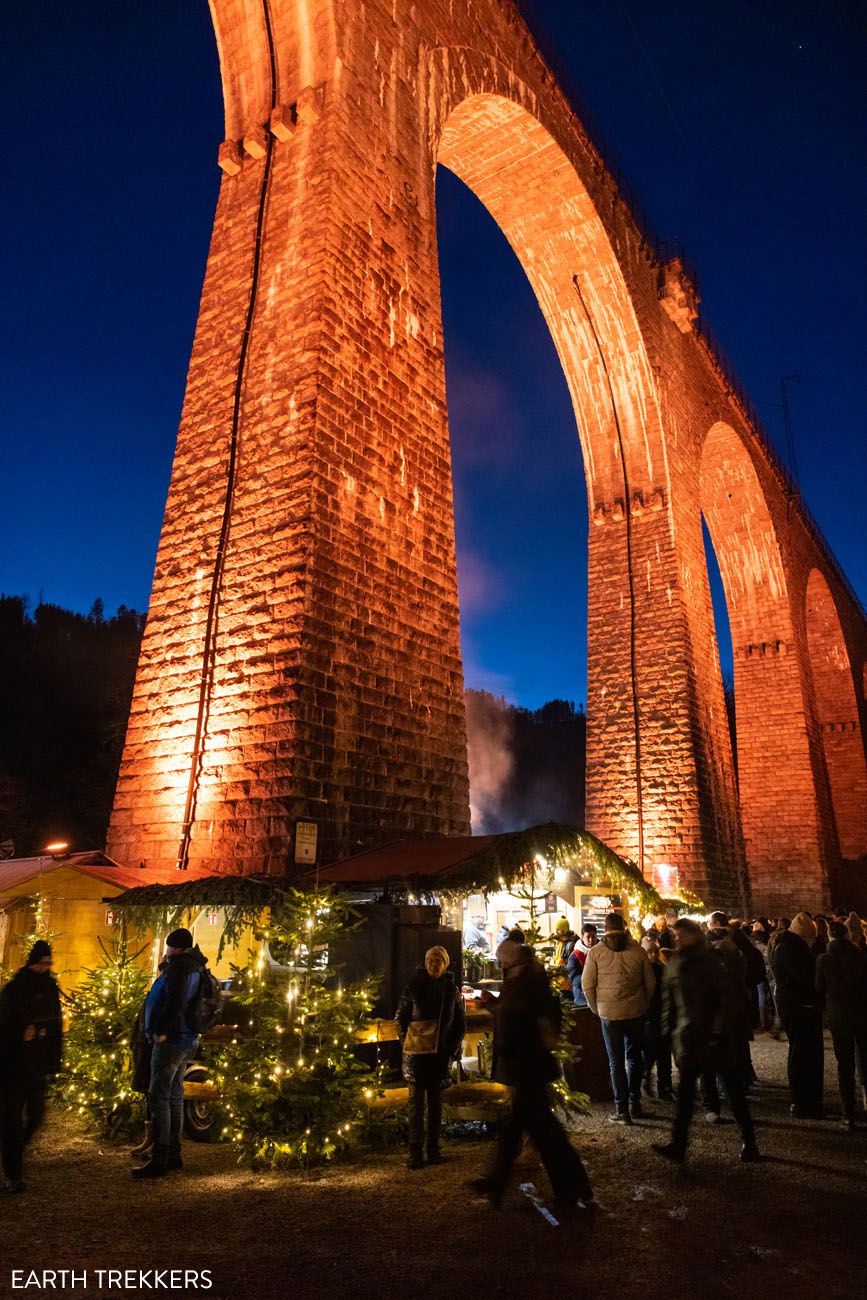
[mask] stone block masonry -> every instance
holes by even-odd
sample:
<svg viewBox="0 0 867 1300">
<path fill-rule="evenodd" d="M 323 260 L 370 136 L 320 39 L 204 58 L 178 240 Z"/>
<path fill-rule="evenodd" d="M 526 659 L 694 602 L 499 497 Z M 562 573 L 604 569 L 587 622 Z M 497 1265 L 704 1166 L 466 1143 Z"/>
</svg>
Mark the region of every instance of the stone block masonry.
<svg viewBox="0 0 867 1300">
<path fill-rule="evenodd" d="M 573 401 L 590 505 L 588 644 L 588 827 L 650 872 L 661 861 L 677 867 L 682 881 L 714 904 L 775 910 L 827 902 L 835 862 L 866 852 L 863 679 L 867 640 L 863 612 L 697 326 L 697 296 L 681 263 L 660 256 L 560 89 L 510 0 L 355 2 L 333 0 L 213 0 L 226 106 L 226 139 L 215 150 L 223 177 L 108 849 L 120 861 L 208 863 L 215 871 L 282 871 L 291 861 L 295 819 L 319 822 L 322 860 L 399 836 L 467 832 L 469 813 L 450 460 L 433 186 L 438 162 L 458 174 L 492 213 L 521 261 L 552 333 Z M 702 539 L 703 512 L 721 565 L 736 653 L 737 767 L 730 743 Z"/>
</svg>

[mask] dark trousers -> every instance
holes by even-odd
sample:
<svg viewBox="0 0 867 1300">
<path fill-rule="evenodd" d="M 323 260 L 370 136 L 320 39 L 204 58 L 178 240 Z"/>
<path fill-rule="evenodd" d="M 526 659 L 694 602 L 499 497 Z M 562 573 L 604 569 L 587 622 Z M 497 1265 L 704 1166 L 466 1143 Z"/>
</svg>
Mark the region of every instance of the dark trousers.
<svg viewBox="0 0 867 1300">
<path fill-rule="evenodd" d="M 848 1031 L 832 1031 L 832 1037 L 837 1066 L 839 1091 L 844 1117 L 849 1120 L 854 1118 L 856 1107 L 856 1063 L 862 1084 L 867 1066 L 867 1026 L 859 1026 Z"/>
<path fill-rule="evenodd" d="M 660 1095 L 672 1092 L 672 1062 L 669 1040 L 663 1036 L 659 1017 L 648 1016 L 645 1022 L 643 1044 L 643 1065 L 644 1077 L 649 1082 L 655 1064 L 657 1073 L 657 1090 Z"/>
<path fill-rule="evenodd" d="M 744 1087 L 741 1070 L 736 1066 L 722 1068 L 715 1073 L 680 1067 L 679 1072 L 679 1082 L 672 1134 L 672 1143 L 681 1153 L 686 1151 L 697 1082 L 702 1079 L 702 1089 L 706 1105 L 706 1092 L 707 1080 L 712 1080 L 715 1091 L 717 1076 L 721 1079 L 727 1095 L 733 1116 L 739 1128 L 743 1143 L 751 1145 L 755 1142 L 754 1130 Z M 717 1098 L 716 1110 L 720 1106 Z"/>
<path fill-rule="evenodd" d="M 425 1140 L 425 1101 L 427 1101 L 427 1154 L 438 1153 L 442 1113 L 442 1092 L 441 1085 L 439 1081 L 433 1083 L 409 1083 L 409 1147 L 421 1151 Z"/>
<path fill-rule="evenodd" d="M 153 1127 L 153 1138 L 156 1146 L 176 1148 L 180 1146 L 183 1122 L 184 1078 L 186 1065 L 195 1048 L 195 1044 L 174 1044 L 167 1041 L 154 1043 L 151 1061 L 151 1075 L 148 1096 L 148 1108 Z"/>
<path fill-rule="evenodd" d="M 564 1200 L 591 1199 L 592 1189 L 581 1159 L 573 1148 L 563 1127 L 552 1112 L 546 1085 L 518 1085 L 509 1089 L 510 1098 L 508 1115 L 500 1124 L 497 1148 L 491 1173 L 488 1180 L 492 1195 L 499 1200 L 508 1182 L 512 1167 L 520 1149 L 523 1136 L 526 1132 L 535 1144 L 556 1197 Z"/>
<path fill-rule="evenodd" d="M 644 1017 L 626 1020 L 609 1020 L 602 1018 L 600 1022 L 609 1062 L 609 1070 L 615 1104 L 619 1111 L 626 1110 L 629 1100 L 638 1101 L 640 1097 L 643 1061 L 642 1044 L 644 1029 Z"/>
<path fill-rule="evenodd" d="M 7 1179 L 13 1182 L 21 1181 L 23 1175 L 23 1160 L 25 1148 L 42 1123 L 45 1110 L 45 1094 L 47 1082 L 45 1078 L 30 1078 L 4 1082 L 0 1088 L 0 1149 L 3 1171 Z"/>
<path fill-rule="evenodd" d="M 783 1020 L 788 1039 L 788 1079 L 792 1103 L 801 1111 L 820 1111 L 823 1107 L 823 1085 L 824 1049 L 821 1011 L 816 1007 L 798 1007 L 791 1008 Z"/>
</svg>

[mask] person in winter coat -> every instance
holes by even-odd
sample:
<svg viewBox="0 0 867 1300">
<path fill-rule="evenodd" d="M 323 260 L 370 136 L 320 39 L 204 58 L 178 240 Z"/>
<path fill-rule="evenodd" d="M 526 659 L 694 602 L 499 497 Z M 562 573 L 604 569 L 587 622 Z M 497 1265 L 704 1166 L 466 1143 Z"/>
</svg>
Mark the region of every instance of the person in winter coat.
<svg viewBox="0 0 867 1300">
<path fill-rule="evenodd" d="M 662 984 L 665 967 L 660 955 L 661 949 L 656 937 L 658 932 L 652 928 L 641 938 L 641 946 L 647 954 L 653 971 L 656 986 L 650 1001 L 645 1019 L 643 1049 L 643 1089 L 646 1096 L 653 1098 L 652 1074 L 655 1065 L 657 1070 L 656 1087 L 657 1099 L 672 1101 L 673 1097 L 670 1045 L 662 1031 L 661 1019 L 662 1003 Z"/>
<path fill-rule="evenodd" d="M 448 1081 L 449 1061 L 459 1053 L 464 1034 L 465 1018 L 463 1001 L 452 974 L 448 971 L 449 955 L 440 945 L 427 950 L 424 963 L 414 974 L 400 999 L 395 1018 L 402 1047 L 402 1073 L 408 1084 L 409 1098 L 409 1169 L 419 1169 L 424 1166 L 423 1151 L 425 1143 L 425 1101 L 427 1101 L 427 1163 L 436 1165 L 442 1161 L 439 1144 L 442 1112 L 441 1094 Z"/>
<path fill-rule="evenodd" d="M 653 1146 L 658 1154 L 677 1163 L 685 1160 L 697 1081 L 703 1074 L 714 1073 L 722 1078 L 742 1140 L 741 1162 L 752 1162 L 760 1159 L 739 1064 L 738 1026 L 741 1013 L 740 996 L 718 951 L 704 936 L 699 925 L 682 917 L 675 924 L 677 951 L 666 967 L 663 985 L 663 1030 L 670 1035 L 673 1053 L 679 1070 L 679 1084 L 671 1140 L 668 1144 Z"/>
<path fill-rule="evenodd" d="M 186 1065 L 197 1049 L 200 1038 L 192 1019 L 193 1005 L 199 993 L 201 982 L 207 963 L 187 928 L 180 928 L 170 933 L 166 941 L 165 965 L 149 991 L 145 1002 L 144 1035 L 152 1045 L 148 1106 L 152 1126 L 153 1146 L 149 1161 L 132 1172 L 133 1179 L 151 1179 L 182 1168 L 181 1142 L 183 1119 L 183 1090 Z"/>
<path fill-rule="evenodd" d="M 580 939 L 577 940 L 568 957 L 566 965 L 566 974 L 571 982 L 573 1001 L 578 1006 L 587 1007 L 587 1001 L 584 995 L 581 983 L 583 968 L 590 951 L 598 942 L 597 927 L 590 922 L 583 927 Z"/>
<path fill-rule="evenodd" d="M 60 1070 L 62 1051 L 62 1018 L 58 984 L 51 973 L 52 955 L 50 944 L 39 939 L 33 946 L 24 965 L 0 992 L 0 1126 L 0 1154 L 4 1178 L 0 1192 L 15 1193 L 24 1191 L 23 1163 L 26 1146 L 41 1125 L 45 1109 L 45 1094 L 49 1077 Z"/>
<path fill-rule="evenodd" d="M 831 1032 L 838 1072 L 838 1084 L 843 1113 L 843 1123 L 851 1130 L 855 1130 L 856 1058 L 860 1069 L 862 1084 L 867 1066 L 867 953 L 852 943 L 845 925 L 833 920 L 829 925 L 829 944 L 826 952 L 816 959 L 816 987 L 821 1003 L 825 1008 L 828 1027 Z"/>
<path fill-rule="evenodd" d="M 656 987 L 656 980 L 648 957 L 640 945 L 627 933 L 623 916 L 613 911 L 606 916 L 604 938 L 588 955 L 582 976 L 582 989 L 592 1011 L 599 1016 L 608 1056 L 615 1110 L 609 1118 L 612 1123 L 632 1124 L 632 1118 L 642 1116 L 641 1091 L 643 1068 L 642 1045 L 645 1015 Z"/>
<path fill-rule="evenodd" d="M 867 939 L 865 939 L 864 926 L 858 913 L 853 910 L 849 914 L 845 922 L 846 927 L 849 932 L 850 941 L 858 948 L 863 949 L 867 948 Z"/>
<path fill-rule="evenodd" d="M 489 993 L 487 1000 L 493 1004 L 495 1020 L 492 1077 L 509 1087 L 509 1113 L 500 1126 L 497 1148 L 490 1174 L 472 1184 L 497 1208 L 500 1204 L 525 1132 L 534 1142 L 554 1191 L 555 1203 L 566 1208 L 592 1199 L 593 1192 L 584 1166 L 551 1108 L 546 1086 L 559 1076 L 559 1066 L 551 1050 L 559 1034 L 562 1018 L 561 1002 L 552 991 L 547 974 L 529 947 L 508 939 L 497 948 L 497 961 L 503 971 L 503 990 L 495 1002 Z"/>
<path fill-rule="evenodd" d="M 793 919 L 788 929 L 781 933 L 774 947 L 771 960 L 775 981 L 775 995 L 779 1014 L 789 1040 L 788 1053 L 788 1076 L 791 1101 L 791 1113 L 798 1118 L 823 1118 L 823 1060 L 824 1050 L 821 1006 L 815 985 L 817 961 L 811 949 L 816 937 L 816 926 L 807 914 L 802 912 Z"/>
</svg>

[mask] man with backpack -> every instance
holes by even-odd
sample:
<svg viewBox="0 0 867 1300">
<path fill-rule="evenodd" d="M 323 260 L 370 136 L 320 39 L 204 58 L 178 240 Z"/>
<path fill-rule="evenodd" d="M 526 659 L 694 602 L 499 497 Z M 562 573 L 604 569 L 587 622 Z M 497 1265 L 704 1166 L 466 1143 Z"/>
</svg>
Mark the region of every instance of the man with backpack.
<svg viewBox="0 0 867 1300">
<path fill-rule="evenodd" d="M 153 1128 L 154 1145 L 149 1161 L 131 1174 L 134 1179 L 152 1179 L 182 1167 L 181 1138 L 183 1119 L 184 1077 L 188 1061 L 196 1052 L 201 1034 L 217 1020 L 220 1007 L 220 987 L 188 929 L 180 928 L 169 934 L 166 943 L 165 966 L 147 995 L 144 1018 L 144 1032 L 152 1047 L 148 1108 Z"/>
</svg>

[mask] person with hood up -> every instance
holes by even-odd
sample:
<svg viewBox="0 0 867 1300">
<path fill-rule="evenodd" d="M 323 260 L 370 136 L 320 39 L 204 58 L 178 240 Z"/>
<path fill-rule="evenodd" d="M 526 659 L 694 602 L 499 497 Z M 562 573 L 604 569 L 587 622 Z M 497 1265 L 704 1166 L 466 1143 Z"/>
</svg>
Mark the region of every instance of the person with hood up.
<svg viewBox="0 0 867 1300">
<path fill-rule="evenodd" d="M 551 1108 L 546 1087 L 559 1076 L 559 1065 L 552 1052 L 562 1024 L 562 1004 L 552 991 L 547 974 L 530 947 L 507 939 L 497 948 L 497 961 L 503 971 L 503 989 L 496 1002 L 490 993 L 485 1000 L 492 1004 L 495 1018 L 492 1078 L 508 1086 L 509 1110 L 499 1129 L 497 1149 L 490 1175 L 471 1184 L 497 1209 L 500 1205 L 525 1132 L 534 1142 L 554 1191 L 555 1205 L 565 1209 L 593 1199 L 593 1192 L 584 1166 Z"/>
<path fill-rule="evenodd" d="M 846 926 L 834 920 L 829 925 L 829 941 L 827 951 L 816 959 L 816 987 L 825 1009 L 837 1063 L 839 1092 L 843 1111 L 843 1123 L 851 1131 L 856 1128 L 856 1056 L 863 1081 L 867 1063 L 867 954 L 851 942 Z"/>
<path fill-rule="evenodd" d="M 152 1126 L 153 1148 L 148 1162 L 131 1172 L 134 1179 L 152 1179 L 182 1168 L 181 1141 L 183 1120 L 184 1078 L 187 1063 L 197 1050 L 199 1038 L 192 1013 L 207 963 L 188 929 L 180 928 L 170 933 L 166 941 L 165 964 L 146 997 L 143 1032 L 152 1046 L 148 1106 Z"/>
<path fill-rule="evenodd" d="M 423 967 L 418 968 L 402 994 L 395 1017 L 398 1033 L 402 1046 L 402 1073 L 408 1084 L 409 1098 L 409 1151 L 408 1168 L 416 1170 L 424 1167 L 425 1127 L 425 1102 L 427 1102 L 427 1131 L 426 1152 L 428 1165 L 442 1162 L 439 1144 L 442 1112 L 441 1093 L 449 1081 L 449 1062 L 459 1053 L 464 1034 L 465 1020 L 463 1000 L 452 973 L 448 971 L 449 955 L 443 947 L 436 945 L 426 952 Z"/>
<path fill-rule="evenodd" d="M 37 940 L 22 967 L 0 992 L 0 1146 L 4 1178 L 0 1193 L 24 1192 L 23 1164 L 25 1148 L 43 1122 L 48 1078 L 60 1070 L 62 1051 L 62 1018 L 58 984 L 51 973 L 52 953 L 50 945 L 45 940 Z"/>
<path fill-rule="evenodd" d="M 645 1016 L 656 987 L 656 981 L 651 964 L 643 948 L 628 934 L 622 914 L 612 911 L 606 915 L 604 939 L 589 952 L 582 975 L 582 988 L 591 1010 L 599 1016 L 608 1057 L 615 1111 L 609 1118 L 610 1122 L 628 1124 L 642 1115 L 641 1092 L 643 1072 L 642 1048 Z"/>
<path fill-rule="evenodd" d="M 704 935 L 696 922 L 681 917 L 675 924 L 676 953 L 666 966 L 663 981 L 662 1029 L 669 1036 L 679 1072 L 679 1082 L 671 1140 L 667 1145 L 653 1145 L 656 1153 L 676 1163 L 683 1163 L 686 1156 L 696 1085 L 702 1076 L 712 1073 L 722 1078 L 742 1140 L 741 1162 L 755 1162 L 759 1156 L 739 1062 L 738 1024 L 740 1013 L 740 995 L 719 952 Z"/>
<path fill-rule="evenodd" d="M 801 912 L 791 922 L 788 929 L 781 933 L 774 947 L 771 960 L 775 981 L 775 995 L 779 1015 L 788 1038 L 788 1077 L 791 1100 L 790 1112 L 797 1118 L 824 1118 L 823 1089 L 824 1049 L 821 1005 L 816 986 L 816 959 L 812 949 L 817 934 L 815 924 L 807 913 Z"/>
</svg>

